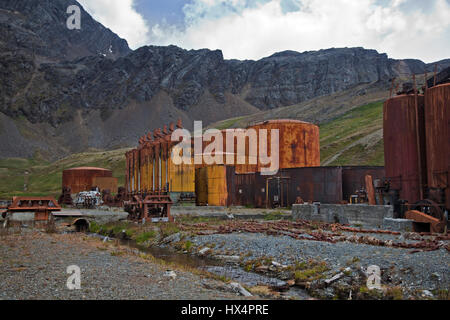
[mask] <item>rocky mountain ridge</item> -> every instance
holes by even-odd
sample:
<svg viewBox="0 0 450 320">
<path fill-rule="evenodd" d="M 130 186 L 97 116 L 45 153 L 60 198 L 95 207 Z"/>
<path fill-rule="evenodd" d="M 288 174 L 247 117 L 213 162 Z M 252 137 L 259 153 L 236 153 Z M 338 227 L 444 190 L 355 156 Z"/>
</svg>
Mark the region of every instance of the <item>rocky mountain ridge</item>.
<svg viewBox="0 0 450 320">
<path fill-rule="evenodd" d="M 336 48 L 302 53 L 291 51 L 280 52 L 257 61 L 224 60 L 221 50 L 185 50 L 175 46 L 147 46 L 131 51 L 126 42 L 94 20 L 82 8 L 82 30 L 68 30 L 65 25 L 67 5 L 79 3 L 69 0 L 30 0 L 24 1 L 0 0 L 0 9 L 0 149 L 2 156 L 30 156 L 39 150 L 49 157 L 83 151 L 90 148 L 103 149 L 134 145 L 137 137 L 146 131 L 178 118 L 183 120 L 187 128 L 191 129 L 193 120 L 203 120 L 205 125 L 228 118 L 300 104 L 315 98 L 351 90 L 363 84 L 373 84 L 381 90 L 388 90 L 392 78 L 414 73 L 433 72 L 434 64 L 426 64 L 419 60 L 395 60 L 374 50 L 359 48 Z M 450 65 L 450 59 L 438 62 L 438 70 Z"/>
</svg>

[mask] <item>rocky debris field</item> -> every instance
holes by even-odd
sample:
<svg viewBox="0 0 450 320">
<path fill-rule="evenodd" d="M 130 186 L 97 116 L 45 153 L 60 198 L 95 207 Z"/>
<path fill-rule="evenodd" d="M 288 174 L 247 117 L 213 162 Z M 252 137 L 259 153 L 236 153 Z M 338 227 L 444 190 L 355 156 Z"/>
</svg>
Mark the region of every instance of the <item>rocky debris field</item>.
<svg viewBox="0 0 450 320">
<path fill-rule="evenodd" d="M 449 235 L 405 233 L 378 230 L 368 230 L 353 228 L 336 224 L 322 224 L 303 221 L 229 221 L 218 223 L 211 222 L 185 223 L 179 226 L 182 232 L 166 239 L 169 244 L 180 247 L 180 242 L 189 243 L 189 251 L 195 254 L 203 254 L 230 262 L 232 260 L 246 270 L 279 278 L 290 284 L 304 289 L 314 297 L 325 299 L 370 299 L 374 298 L 401 299 L 448 299 L 449 279 L 448 273 L 450 262 L 450 239 Z M 378 266 L 381 272 L 380 290 L 367 290 L 368 267 L 373 265 Z"/>
<path fill-rule="evenodd" d="M 237 219 L 230 215 L 227 219 L 192 215 L 178 216 L 176 222 L 143 224 L 127 221 L 105 223 L 91 222 L 88 234 L 67 231 L 67 224 L 60 224 L 56 229 L 57 233 L 48 228 L 40 231 L 26 228 L 3 231 L 0 250 L 1 299 L 231 299 L 248 297 L 279 299 L 449 299 L 449 266 L 450 238 L 449 234 L 403 233 L 380 230 L 366 230 L 342 225 L 311 222 L 301 220 L 293 221 L 284 215 L 269 213 L 260 220 Z M 79 265 L 82 276 L 82 289 L 71 291 L 66 288 L 68 265 Z M 377 268 L 379 273 L 371 274 Z M 375 284 L 376 289 L 368 289 Z"/>
<path fill-rule="evenodd" d="M 238 299 L 242 297 L 235 287 L 201 273 L 165 264 L 135 250 L 120 245 L 113 241 L 105 242 L 79 233 L 65 234 L 49 234 L 42 231 L 23 229 L 18 233 L 2 234 L 0 238 L 0 299 L 159 299 Z M 78 265 L 81 270 L 81 290 L 69 290 L 66 285 L 69 275 L 66 268 L 71 265 Z"/>
</svg>

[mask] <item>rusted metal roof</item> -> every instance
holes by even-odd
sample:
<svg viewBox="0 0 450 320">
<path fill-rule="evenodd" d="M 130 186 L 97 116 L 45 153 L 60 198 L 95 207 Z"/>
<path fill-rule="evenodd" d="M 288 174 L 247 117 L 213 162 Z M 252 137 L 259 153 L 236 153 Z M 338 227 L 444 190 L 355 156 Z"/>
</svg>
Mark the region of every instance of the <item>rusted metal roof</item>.
<svg viewBox="0 0 450 320">
<path fill-rule="evenodd" d="M 92 167 L 78 167 L 76 168 L 71 168 L 63 170 L 65 171 L 80 171 L 87 170 L 104 171 L 110 171 L 110 170 L 102 168 Z"/>
<path fill-rule="evenodd" d="M 289 123 L 305 124 L 309 124 L 313 125 L 310 123 L 298 120 L 288 119 L 274 119 L 272 120 L 267 120 L 255 123 L 254 125 L 268 124 L 272 124 Z"/>
</svg>

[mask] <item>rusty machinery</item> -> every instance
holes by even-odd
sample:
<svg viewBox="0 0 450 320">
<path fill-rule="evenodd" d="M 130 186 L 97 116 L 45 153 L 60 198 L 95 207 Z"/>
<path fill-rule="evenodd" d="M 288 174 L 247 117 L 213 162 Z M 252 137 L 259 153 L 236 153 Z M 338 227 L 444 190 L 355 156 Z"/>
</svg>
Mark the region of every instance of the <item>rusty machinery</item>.
<svg viewBox="0 0 450 320">
<path fill-rule="evenodd" d="M 8 216 L 18 212 L 34 212 L 34 221 L 49 221 L 52 216 L 51 212 L 60 211 L 61 208 L 53 197 L 13 197 L 12 203 L 6 207 L 6 211 L 3 212 L 2 215 L 6 219 Z"/>
<path fill-rule="evenodd" d="M 60 205 L 64 204 L 69 206 L 73 205 L 73 200 L 71 196 L 71 188 L 66 186 L 64 186 L 62 192 L 62 193 L 58 199 L 58 204 Z"/>
<path fill-rule="evenodd" d="M 123 187 L 119 187 L 118 192 L 114 197 L 109 189 L 102 190 L 102 200 L 104 204 L 110 207 L 122 207 L 126 198 L 126 189 Z"/>
<path fill-rule="evenodd" d="M 157 129 L 150 133 L 141 137 L 137 148 L 126 153 L 126 196 L 128 200 L 124 201 L 124 208 L 129 214 L 129 219 L 139 221 L 149 221 L 164 220 L 171 221 L 170 208 L 173 203 L 169 194 L 169 166 L 170 150 L 177 142 L 171 141 L 171 134 L 175 130 L 175 126 L 172 122 L 169 127 L 165 126 L 161 129 Z M 177 124 L 177 128 L 182 128 L 181 119 Z"/>
<path fill-rule="evenodd" d="M 419 231 L 444 232 L 448 224 L 448 213 L 450 209 L 450 80 L 450 67 L 443 71 L 446 77 L 434 74 L 434 78 L 425 81 L 424 94 L 419 94 L 416 84 L 416 79 L 414 75 L 412 86 L 405 86 L 396 97 L 388 99 L 384 104 L 383 116 L 386 180 L 375 189 L 383 196 L 386 203 L 394 205 L 394 210 L 398 216 L 410 219 L 415 221 L 415 228 Z M 437 85 L 435 80 L 442 78 Z"/>
</svg>

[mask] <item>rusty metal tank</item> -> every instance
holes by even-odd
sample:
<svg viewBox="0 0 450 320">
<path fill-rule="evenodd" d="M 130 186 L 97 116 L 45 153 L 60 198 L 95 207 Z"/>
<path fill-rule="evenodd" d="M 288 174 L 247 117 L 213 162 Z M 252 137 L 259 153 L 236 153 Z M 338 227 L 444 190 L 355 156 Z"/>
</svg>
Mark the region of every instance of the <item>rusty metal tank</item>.
<svg viewBox="0 0 450 320">
<path fill-rule="evenodd" d="M 425 116 L 426 138 L 427 171 L 428 189 L 428 197 L 439 203 L 445 203 L 446 208 L 450 210 L 450 116 L 450 82 L 430 88 L 426 90 L 425 99 Z"/>
<path fill-rule="evenodd" d="M 87 191 L 94 187 L 94 178 L 99 177 L 112 177 L 112 171 L 107 169 L 102 168 L 90 167 L 78 167 L 64 170 L 62 177 L 62 187 L 70 187 L 72 193 L 77 193 L 83 191 Z"/>
<path fill-rule="evenodd" d="M 426 182 L 425 130 L 424 111 L 424 95 L 418 95 L 410 94 L 408 95 L 400 95 L 387 100 L 384 104 L 383 111 L 383 123 L 384 145 L 385 165 L 386 177 L 390 182 L 391 189 L 399 191 L 400 199 L 408 201 L 408 203 L 415 203 L 423 198 L 423 187 Z"/>
<path fill-rule="evenodd" d="M 296 120 L 288 120 L 283 119 L 279 120 L 271 120 L 258 123 L 247 128 L 250 129 L 255 129 L 258 135 L 258 150 L 260 149 L 259 140 L 260 135 L 259 130 L 263 129 L 267 129 L 267 147 L 270 151 L 271 139 L 271 130 L 275 129 L 279 129 L 279 169 L 306 167 L 320 166 L 320 146 L 319 127 L 313 124 Z M 261 172 L 262 168 L 267 167 L 258 161 L 258 166 L 246 165 L 242 166 L 236 165 L 236 173 Z"/>
</svg>

